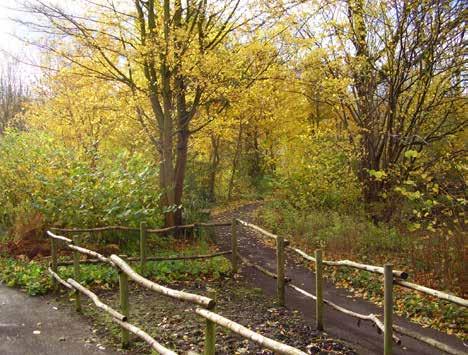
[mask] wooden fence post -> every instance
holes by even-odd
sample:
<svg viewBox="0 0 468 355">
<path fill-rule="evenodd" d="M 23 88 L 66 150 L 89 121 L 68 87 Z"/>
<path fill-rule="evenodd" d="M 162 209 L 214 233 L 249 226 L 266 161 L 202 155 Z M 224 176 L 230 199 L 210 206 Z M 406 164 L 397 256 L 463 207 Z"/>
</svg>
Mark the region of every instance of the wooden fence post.
<svg viewBox="0 0 468 355">
<path fill-rule="evenodd" d="M 204 355 L 215 355 L 215 324 L 213 321 L 206 319 L 205 343 Z"/>
<path fill-rule="evenodd" d="M 317 330 L 324 331 L 323 320 L 323 273 L 322 252 L 321 248 L 316 250 L 315 249 L 316 267 L 315 273 L 316 293 L 316 326 Z"/>
<path fill-rule="evenodd" d="M 119 280 L 120 302 L 120 309 L 122 314 L 128 318 L 129 314 L 129 303 L 128 280 L 128 276 L 123 272 L 119 270 Z M 123 349 L 128 348 L 129 344 L 129 331 L 122 327 L 121 332 L 121 345 Z"/>
<path fill-rule="evenodd" d="M 53 238 L 50 238 L 51 246 L 51 251 L 50 249 L 51 255 L 51 268 L 56 274 L 58 270 L 57 245 L 57 241 Z M 57 280 L 53 277 L 52 278 L 52 282 L 53 290 L 55 293 L 58 289 L 58 284 Z"/>
<path fill-rule="evenodd" d="M 276 241 L 276 247 L 277 269 L 277 292 L 278 304 L 283 307 L 285 303 L 285 266 L 284 243 L 284 238 L 281 236 L 277 236 Z"/>
<path fill-rule="evenodd" d="M 384 267 L 384 355 L 392 355 L 393 335 L 393 320 L 392 322 L 393 314 L 393 273 L 391 264 L 385 264 Z"/>
<path fill-rule="evenodd" d="M 205 340 L 204 355 L 215 355 L 216 351 L 216 339 L 215 341 L 216 335 L 215 323 L 212 321 L 208 319 L 206 319 L 205 336 Z M 208 297 L 213 298 L 211 299 L 216 300 L 216 296 L 215 292 L 209 290 L 208 293 Z M 214 308 L 210 311 L 215 312 Z"/>
<path fill-rule="evenodd" d="M 143 274 L 145 270 L 147 253 L 147 223 L 145 222 L 141 222 L 140 225 L 140 259 L 141 273 Z"/>
<path fill-rule="evenodd" d="M 237 220 L 233 218 L 231 228 L 231 248 L 232 252 L 231 257 L 232 269 L 234 274 L 238 272 L 238 229 Z"/>
<path fill-rule="evenodd" d="M 73 254 L 73 255 L 74 277 L 75 281 L 80 282 L 80 253 L 74 249 Z M 81 312 L 81 295 L 79 291 L 75 290 L 74 294 L 75 300 L 75 309 L 77 312 Z M 73 237 L 74 245 L 77 245 L 76 241 L 77 237 Z"/>
</svg>

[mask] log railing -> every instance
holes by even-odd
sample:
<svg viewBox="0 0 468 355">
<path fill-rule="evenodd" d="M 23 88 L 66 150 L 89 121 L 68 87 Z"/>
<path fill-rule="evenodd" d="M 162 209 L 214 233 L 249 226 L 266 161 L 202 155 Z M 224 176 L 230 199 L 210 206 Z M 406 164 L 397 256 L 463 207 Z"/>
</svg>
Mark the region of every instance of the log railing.
<svg viewBox="0 0 468 355">
<path fill-rule="evenodd" d="M 202 307 L 196 309 L 196 313 L 206 319 L 205 345 L 204 354 L 209 355 L 215 355 L 215 323 L 220 325 L 246 338 L 280 354 L 293 355 L 306 355 L 300 350 L 263 336 L 246 328 L 242 325 L 214 313 L 215 301 L 211 298 L 168 288 L 145 278 L 132 269 L 130 265 L 120 257 L 116 255 L 106 257 L 94 251 L 76 245 L 72 239 L 47 231 L 51 244 L 51 263 L 48 269 L 56 287 L 60 284 L 75 292 L 76 310 L 81 312 L 81 303 L 79 295 L 83 294 L 92 300 L 95 306 L 111 315 L 112 321 L 120 325 L 122 332 L 122 348 L 129 347 L 129 331 L 149 344 L 158 354 L 169 355 L 177 353 L 165 347 L 144 331 L 128 322 L 129 310 L 129 301 L 128 278 L 142 286 L 153 291 L 177 300 L 186 301 Z M 73 262 L 76 280 L 78 279 L 80 262 L 78 255 L 82 254 L 92 257 L 93 262 L 106 263 L 119 270 L 120 312 L 103 303 L 97 295 L 74 279 L 70 278 L 66 281 L 58 275 L 58 266 L 62 264 L 58 262 L 59 243 L 64 244 L 65 247 L 73 251 L 74 258 Z M 229 254 L 234 255 L 231 259 L 234 273 L 237 269 L 237 238 L 232 238 L 233 250 L 206 255 L 190 256 L 176 256 L 165 258 L 148 257 L 145 261 L 152 260 L 200 259 Z M 218 224 L 204 224 L 204 227 L 223 226 L 230 226 L 232 223 L 222 223 Z M 99 227 L 101 231 L 107 227 Z M 133 258 L 133 260 L 140 260 L 140 258 Z M 91 230 L 87 227 L 86 231 Z"/>
<path fill-rule="evenodd" d="M 284 251 L 285 246 L 307 260 L 315 263 L 316 269 L 316 296 L 289 282 L 288 286 L 305 296 L 315 300 L 316 306 L 317 328 L 323 331 L 323 303 L 338 311 L 361 320 L 370 321 L 384 334 L 384 355 L 392 354 L 392 341 L 400 345 L 400 339 L 395 335 L 394 331 L 426 343 L 450 354 L 460 355 L 462 352 L 436 340 L 419 334 L 397 325 L 393 324 L 393 288 L 394 284 L 428 294 L 464 307 L 468 307 L 468 300 L 440 291 L 405 281 L 408 277 L 408 273 L 404 271 L 393 270 L 391 265 L 379 266 L 363 264 L 348 260 L 342 260 L 336 261 L 322 260 L 322 251 L 317 249 L 314 257 L 297 248 L 287 245 L 281 236 L 276 235 L 254 224 L 236 218 L 233 222 L 233 230 L 237 234 L 237 226 L 241 225 L 247 227 L 276 242 L 276 252 L 277 270 L 276 274 L 240 256 L 241 261 L 277 279 L 277 296 L 279 304 L 284 304 L 285 298 L 284 283 L 291 280 L 284 277 L 284 269 L 285 264 Z M 323 265 L 338 267 L 349 267 L 383 275 L 384 279 L 384 323 L 374 314 L 365 315 L 354 312 L 323 298 L 322 285 L 322 271 Z M 277 275 L 283 275 L 283 277 L 277 277 Z"/>
<path fill-rule="evenodd" d="M 189 231 L 195 229 L 200 230 L 203 228 L 212 228 L 217 227 L 230 226 L 232 223 L 197 223 L 166 228 L 158 229 L 154 229 L 148 228 L 146 222 L 141 222 L 140 228 L 136 228 L 123 226 L 107 226 L 92 228 L 51 228 L 54 232 L 75 233 L 99 233 L 105 231 L 139 231 L 140 257 L 134 257 L 126 258 L 127 261 L 133 261 L 140 260 L 141 270 L 144 270 L 147 261 L 160 261 L 179 260 L 202 259 L 213 258 L 218 256 L 230 254 L 231 250 L 204 255 L 180 255 L 164 257 L 156 256 L 148 256 L 147 237 L 148 234 L 166 234 L 178 231 Z M 95 252 L 90 251 L 83 253 L 93 257 L 78 261 L 81 264 L 94 264 L 102 262 L 107 262 L 96 257 Z M 51 231 L 47 231 L 47 235 L 54 238 L 56 241 L 60 241 L 72 244 L 73 240 L 69 238 L 55 234 Z M 74 261 L 60 261 L 57 266 L 71 265 Z M 55 246 L 52 242 L 52 251 Z"/>
<path fill-rule="evenodd" d="M 384 268 L 379 266 L 370 265 L 354 262 L 355 261 L 345 260 L 333 261 L 323 260 L 322 263 L 328 266 L 341 266 L 354 268 L 366 271 L 383 275 L 384 273 Z M 309 261 L 316 262 L 316 258 L 311 256 L 307 254 L 301 250 L 293 247 L 288 248 L 294 251 L 305 259 Z M 407 279 L 409 275 L 404 271 L 393 270 L 394 277 L 402 279 Z"/>
<path fill-rule="evenodd" d="M 187 260 L 206 259 L 213 258 L 221 256 L 230 255 L 232 252 L 229 250 L 225 251 L 217 252 L 211 254 L 191 255 L 176 255 L 165 257 L 153 256 L 147 257 L 145 261 L 164 261 L 183 260 Z M 80 264 L 93 264 L 102 263 L 103 261 L 97 258 L 89 259 L 80 260 Z M 123 258 L 127 261 L 139 261 L 141 257 L 127 257 L 124 255 L 118 255 Z M 74 261 L 59 261 L 58 266 L 72 265 Z"/>
<path fill-rule="evenodd" d="M 230 254 L 233 273 L 237 272 L 238 260 L 277 280 L 277 295 L 279 304 L 284 306 L 286 285 L 298 292 L 316 301 L 317 329 L 323 329 L 323 303 L 336 310 L 364 321 L 371 321 L 384 335 L 384 354 L 392 354 L 392 340 L 399 345 L 400 339 L 393 333 L 396 332 L 417 339 L 445 352 L 458 355 L 464 353 L 447 345 L 392 323 L 393 307 L 393 284 L 419 291 L 464 307 L 468 307 L 468 300 L 440 291 L 405 281 L 408 277 L 408 272 L 395 270 L 389 265 L 383 267 L 379 266 L 364 264 L 348 260 L 322 260 L 320 250 L 314 257 L 297 248 L 289 245 L 289 241 L 254 224 L 236 218 L 232 222 L 212 223 L 198 223 L 159 229 L 149 229 L 144 222 L 137 228 L 121 226 L 109 226 L 93 228 L 50 228 L 56 232 L 74 233 L 112 231 L 140 231 L 140 257 L 125 257 L 125 261 L 115 254 L 109 258 L 90 250 L 75 245 L 72 239 L 47 231 L 47 235 L 51 238 L 51 247 L 52 261 L 49 270 L 54 282 L 54 288 L 59 284 L 83 294 L 72 278 L 66 281 L 57 276 L 57 267 L 63 265 L 75 265 L 75 276 L 79 273 L 77 268 L 83 263 L 107 263 L 119 269 L 121 283 L 126 290 L 121 291 L 121 301 L 128 302 L 128 287 L 125 280 L 129 278 L 147 288 L 175 299 L 189 301 L 211 310 L 214 308 L 214 301 L 209 298 L 166 288 L 142 277 L 133 270 L 126 262 L 140 260 L 143 271 L 146 261 L 206 259 Z M 348 267 L 384 275 L 385 294 L 384 307 L 385 318 L 383 323 L 375 314 L 364 315 L 354 312 L 323 298 L 323 294 L 320 288 L 322 284 L 322 265 L 337 267 Z M 171 232 L 197 230 L 203 228 L 231 226 L 231 250 L 202 255 L 178 255 L 165 257 L 147 256 L 146 239 L 148 233 L 167 234 Z M 266 237 L 275 241 L 276 247 L 276 274 L 238 254 L 238 229 L 240 225 L 256 231 Z M 284 275 L 285 257 L 285 249 L 291 250 L 307 260 L 316 263 L 316 297 L 291 283 L 291 279 Z M 128 332 L 131 332 L 148 342 L 153 349 L 162 354 L 174 354 L 140 329 L 116 317 L 112 317 L 122 328 L 123 339 L 128 339 Z M 57 262 L 58 243 L 65 243 L 68 248 L 74 252 L 74 256 L 80 253 L 86 255 L 92 259 Z M 224 325 L 203 315 L 207 322 L 205 348 L 205 354 L 214 354 L 214 324 Z M 298 350 L 293 348 L 294 352 L 283 352 L 287 354 L 303 354 Z M 226 319 L 212 312 L 203 313 L 217 315 L 216 320 Z M 79 297 L 77 297 L 77 310 L 80 309 Z M 280 348 L 270 349 L 282 354 Z M 243 329 L 242 325 L 226 320 L 237 325 Z M 244 333 L 244 337 L 255 341 Z M 265 344 L 256 342 L 268 348 Z M 198 308 L 197 313 L 201 315 Z"/>
<path fill-rule="evenodd" d="M 233 332 L 262 346 L 263 347 L 273 351 L 278 354 L 295 355 L 306 355 L 306 353 L 300 350 L 285 344 L 276 341 L 263 336 L 239 324 L 208 310 L 197 308 L 196 313 L 204 318 L 209 322 L 217 324 Z M 211 348 L 204 354 L 215 354 L 214 339 L 210 340 Z"/>
<path fill-rule="evenodd" d="M 155 350 L 160 354 L 172 355 L 176 353 L 160 344 L 155 339 L 139 328 L 127 322 L 127 316 L 110 307 L 102 302 L 97 295 L 77 282 L 77 281 L 70 278 L 66 281 L 59 277 L 57 273 L 53 271 L 49 268 L 49 272 L 55 281 L 71 289 L 84 294 L 92 300 L 96 306 L 112 316 L 112 321 L 120 325 L 124 329 L 133 333 L 144 340 Z"/>
<path fill-rule="evenodd" d="M 87 233 L 107 231 L 140 231 L 140 228 L 135 227 L 121 226 L 115 225 L 117 226 L 107 226 L 88 228 L 67 228 L 51 227 L 50 229 L 51 231 L 67 233 Z M 159 228 L 147 229 L 147 233 L 162 234 L 180 230 L 188 230 L 201 227 L 215 227 L 230 226 L 232 223 L 198 223 L 183 225 L 176 226 L 164 228 Z"/>
</svg>

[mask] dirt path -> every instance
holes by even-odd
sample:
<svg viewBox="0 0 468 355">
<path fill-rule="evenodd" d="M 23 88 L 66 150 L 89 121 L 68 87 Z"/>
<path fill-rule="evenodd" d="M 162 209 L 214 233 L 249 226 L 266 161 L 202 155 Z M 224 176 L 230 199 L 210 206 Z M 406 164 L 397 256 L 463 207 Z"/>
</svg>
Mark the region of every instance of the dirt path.
<svg viewBox="0 0 468 355">
<path fill-rule="evenodd" d="M 326 332 L 335 338 L 340 338 L 352 344 L 359 354 L 383 354 L 383 338 L 369 322 L 362 322 L 358 328 L 356 319 L 341 313 L 325 305 L 325 312 L 324 319 Z M 265 245 L 257 233 L 242 227 L 239 233 L 239 253 L 272 271 L 275 271 L 275 250 Z M 383 309 L 365 300 L 354 298 L 352 294 L 343 289 L 336 288 L 333 284 L 327 282 L 324 286 L 324 298 L 353 311 L 365 314 L 383 314 Z M 313 272 L 296 261 L 291 255 L 287 255 L 286 275 L 292 278 L 292 282 L 310 293 L 314 294 L 315 285 Z M 438 340 L 462 351 L 468 350 L 457 337 L 448 335 L 429 328 L 423 328 L 403 318 L 395 317 L 395 322 L 402 326 Z M 315 319 L 315 302 L 287 287 L 286 296 L 286 306 L 301 312 L 305 319 L 313 323 Z M 405 354 L 432 355 L 442 353 L 436 349 L 414 339 L 400 335 L 403 344 L 394 346 L 394 354 Z M 242 266 L 241 274 L 255 287 L 261 288 L 268 294 L 273 296 L 277 290 L 275 281 L 254 268 Z M 222 213 L 215 217 L 217 221 L 230 221 L 234 216 L 251 222 L 250 213 L 256 208 L 256 204 L 245 206 L 234 212 Z M 223 250 L 230 248 L 230 227 L 218 229 L 217 242 Z"/>
<path fill-rule="evenodd" d="M 18 290 L 12 289 L 0 284 L 0 354 L 5 355 L 60 355 L 64 354 L 71 355 L 101 355 L 118 353 L 107 350 L 98 343 L 92 327 L 84 317 L 61 308 L 59 304 L 49 297 L 30 297 Z"/>
</svg>

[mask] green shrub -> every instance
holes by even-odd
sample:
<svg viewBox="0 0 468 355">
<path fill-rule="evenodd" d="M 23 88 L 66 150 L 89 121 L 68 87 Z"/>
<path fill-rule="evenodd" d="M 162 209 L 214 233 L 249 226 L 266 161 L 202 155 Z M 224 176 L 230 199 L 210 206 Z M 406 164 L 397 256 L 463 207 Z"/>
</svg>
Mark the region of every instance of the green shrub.
<svg viewBox="0 0 468 355">
<path fill-rule="evenodd" d="M 25 225 L 37 215 L 41 216 L 43 224 L 51 224 L 73 226 L 92 226 L 110 224 L 120 224 L 137 226 L 141 220 L 147 220 L 150 225 L 160 225 L 162 221 L 161 209 L 159 205 L 158 168 L 142 154 L 131 154 L 126 151 L 120 151 L 111 156 L 102 156 L 95 165 L 85 159 L 77 152 L 64 146 L 57 140 L 43 133 L 34 131 L 23 133 L 10 132 L 0 139 L 0 197 L 0 223 L 10 227 L 16 224 Z"/>
</svg>

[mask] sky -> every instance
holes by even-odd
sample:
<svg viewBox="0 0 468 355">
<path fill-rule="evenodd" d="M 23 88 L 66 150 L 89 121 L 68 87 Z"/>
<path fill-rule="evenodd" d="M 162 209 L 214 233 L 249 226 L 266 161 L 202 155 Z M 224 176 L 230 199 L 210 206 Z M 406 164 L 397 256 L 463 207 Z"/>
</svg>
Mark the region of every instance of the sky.
<svg viewBox="0 0 468 355">
<path fill-rule="evenodd" d="M 19 24 L 14 21 L 14 18 L 20 18 L 26 22 L 28 19 L 28 15 L 20 11 L 23 3 L 27 1 L 34 4 L 34 0 L 0 0 L 0 68 L 8 61 L 12 61 L 11 57 L 19 58 L 21 62 L 40 64 L 40 53 L 37 47 L 29 45 L 29 46 L 20 39 L 15 37 L 25 38 L 32 40 L 33 36 L 37 36 L 38 34 L 29 33 L 25 26 Z M 47 2 L 64 6 L 67 10 L 72 12 L 81 11 L 86 8 L 85 3 L 77 0 L 47 0 Z M 25 77 L 36 76 L 41 72 L 35 67 L 25 64 L 21 64 Z M 120 0 L 115 3 L 120 4 Z"/>
<path fill-rule="evenodd" d="M 15 37 L 31 39 L 35 34 L 28 33 L 28 29 L 14 21 L 14 18 L 20 18 L 26 22 L 28 15 L 20 11 L 23 2 L 28 1 L 34 3 L 34 0 L 0 0 L 0 69 L 7 63 L 13 61 L 11 58 L 19 58 L 21 63 L 21 70 L 26 78 L 36 77 L 40 74 L 40 70 L 33 66 L 24 64 L 24 63 L 40 63 L 40 53 L 37 47 L 29 46 L 20 39 Z M 65 7 L 68 11 L 76 12 L 86 10 L 85 2 L 76 0 L 47 0 L 47 2 L 58 4 Z M 128 6 L 128 0 L 115 0 L 116 6 Z M 95 0 L 97 2 L 104 0 Z"/>
<path fill-rule="evenodd" d="M 22 16 L 24 19 L 24 14 L 18 11 L 21 4 L 21 0 L 0 0 L 0 69 L 7 66 L 8 63 L 17 62 L 14 58 L 19 58 L 21 62 L 34 63 L 39 63 L 39 53 L 37 49 L 32 46 L 28 46 L 16 36 L 21 37 L 28 37 L 23 27 L 16 23 L 13 19 Z M 36 67 L 29 65 L 20 63 L 14 65 L 20 67 L 19 75 L 22 77 L 25 83 L 33 83 L 39 76 L 39 71 Z"/>
<path fill-rule="evenodd" d="M 21 25 L 14 21 L 15 18 L 20 18 L 25 21 L 28 21 L 28 15 L 20 11 L 22 4 L 26 0 L 0 0 L 0 68 L 10 62 L 17 62 L 14 58 L 19 58 L 22 76 L 25 80 L 32 82 L 40 76 L 40 71 L 37 66 L 29 65 L 25 63 L 31 63 L 36 64 L 40 63 L 40 53 L 38 48 L 32 45 L 28 45 L 19 38 L 33 39 L 33 34 L 29 33 L 25 26 Z M 76 9 L 77 0 L 49 0 L 53 3 L 57 3 L 64 5 L 71 9 Z M 26 1 L 34 2 L 34 0 L 28 0 Z"/>
<path fill-rule="evenodd" d="M 16 0 L 0 0 L 0 49 L 3 51 L 11 51 L 16 53 L 24 49 L 23 44 L 18 40 L 12 37 L 11 34 L 19 34 L 20 30 L 18 25 L 13 22 L 9 17 L 16 17 L 19 13 L 10 8 L 16 8 L 19 2 Z"/>
</svg>

